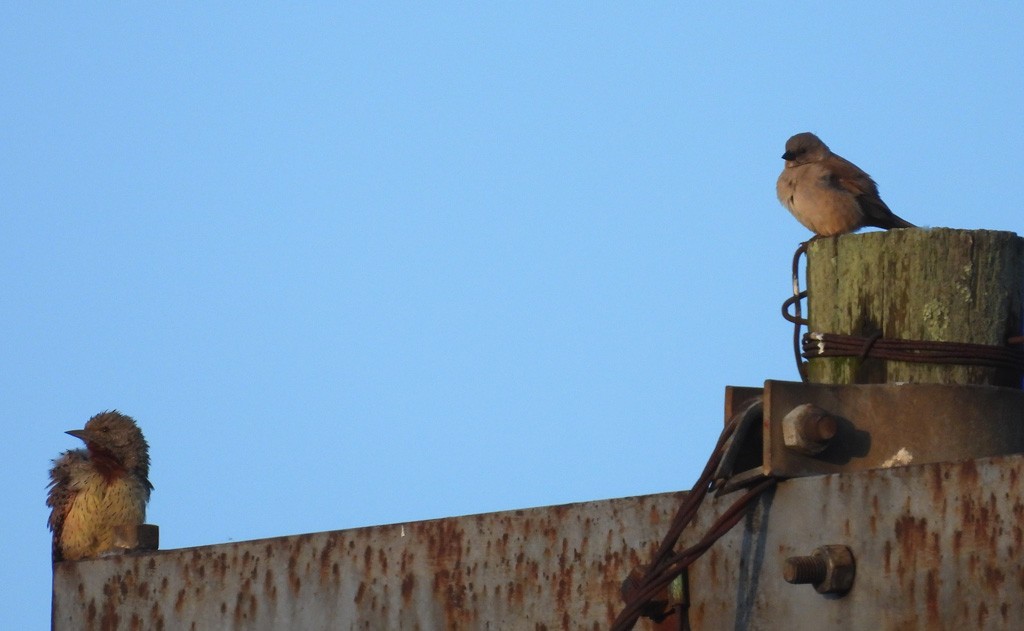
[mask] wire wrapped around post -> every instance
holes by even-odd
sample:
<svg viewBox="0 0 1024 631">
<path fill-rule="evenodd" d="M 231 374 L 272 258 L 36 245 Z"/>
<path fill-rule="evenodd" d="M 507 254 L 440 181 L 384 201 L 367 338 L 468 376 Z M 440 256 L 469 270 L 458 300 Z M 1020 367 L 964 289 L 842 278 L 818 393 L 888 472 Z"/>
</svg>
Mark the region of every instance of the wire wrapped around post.
<svg viewBox="0 0 1024 631">
<path fill-rule="evenodd" d="M 799 245 L 794 254 L 792 262 L 792 273 L 793 295 L 785 300 L 782 305 L 782 316 L 788 321 L 794 324 L 793 344 L 794 356 L 801 381 L 808 382 L 807 364 L 802 360 L 801 349 L 801 327 L 809 324 L 808 320 L 802 317 L 801 303 L 808 295 L 807 290 L 800 290 L 799 264 L 801 256 L 806 256 L 809 242 L 804 242 Z M 790 314 L 790 306 L 794 311 Z"/>
<path fill-rule="evenodd" d="M 871 358 L 909 362 L 984 366 L 1014 371 L 1024 374 L 1024 350 L 1012 347 L 1014 337 L 1010 339 L 1007 346 L 996 346 L 956 342 L 892 339 L 878 335 L 867 337 L 829 333 L 809 332 L 802 337 L 802 357 L 806 359 L 829 357 L 858 357 L 862 359 Z"/>
</svg>

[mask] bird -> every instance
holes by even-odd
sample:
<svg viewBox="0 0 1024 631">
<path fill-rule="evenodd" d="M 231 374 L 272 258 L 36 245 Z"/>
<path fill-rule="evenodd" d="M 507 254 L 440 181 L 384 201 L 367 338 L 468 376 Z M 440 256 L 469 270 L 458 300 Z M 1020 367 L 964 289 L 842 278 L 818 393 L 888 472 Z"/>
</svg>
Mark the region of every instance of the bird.
<svg viewBox="0 0 1024 631">
<path fill-rule="evenodd" d="M 51 509 L 48 525 L 53 535 L 52 562 L 97 557 L 114 549 L 114 527 L 141 524 L 145 521 L 146 508 L 153 487 L 148 478 L 150 462 L 147 442 L 134 419 L 115 410 L 102 412 L 90 418 L 83 429 L 70 430 L 65 433 L 85 441 L 85 448 L 67 450 L 52 462 L 46 503 Z"/>
<path fill-rule="evenodd" d="M 880 197 L 876 183 L 865 171 L 835 153 L 813 133 L 803 132 L 793 136 L 786 142 L 784 155 L 785 166 L 777 181 L 777 197 L 799 222 L 818 236 L 828 237 L 849 233 L 870 226 L 886 229 L 916 227 L 893 213 Z"/>
</svg>

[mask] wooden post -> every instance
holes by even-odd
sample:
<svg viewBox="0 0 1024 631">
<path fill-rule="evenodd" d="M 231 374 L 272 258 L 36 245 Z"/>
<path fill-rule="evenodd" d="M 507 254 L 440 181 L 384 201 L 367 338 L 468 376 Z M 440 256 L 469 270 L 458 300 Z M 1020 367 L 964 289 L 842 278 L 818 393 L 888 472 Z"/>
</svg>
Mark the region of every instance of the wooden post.
<svg viewBox="0 0 1024 631">
<path fill-rule="evenodd" d="M 808 248 L 807 275 L 809 331 L 864 336 L 879 334 L 886 338 L 1005 345 L 1009 337 L 1021 335 L 1024 298 L 1024 240 L 1010 232 L 938 229 L 905 229 L 815 239 Z M 839 384 L 896 382 L 999 385 L 1021 388 L 1021 374 L 982 366 L 919 363 L 843 357 L 810 359 L 808 375 L 811 382 Z"/>
</svg>

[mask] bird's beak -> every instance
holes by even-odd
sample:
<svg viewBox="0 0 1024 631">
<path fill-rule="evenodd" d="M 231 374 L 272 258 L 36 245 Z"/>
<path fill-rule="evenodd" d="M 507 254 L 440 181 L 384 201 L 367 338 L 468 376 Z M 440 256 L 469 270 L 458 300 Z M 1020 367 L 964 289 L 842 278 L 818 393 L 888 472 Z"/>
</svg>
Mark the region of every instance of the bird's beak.
<svg viewBox="0 0 1024 631">
<path fill-rule="evenodd" d="M 84 429 L 68 430 L 65 433 L 80 439 L 84 441 L 88 441 L 90 439 L 90 435 L 88 431 Z"/>
<path fill-rule="evenodd" d="M 788 151 L 782 155 L 782 159 L 787 160 L 791 160 L 794 156 Z"/>
</svg>

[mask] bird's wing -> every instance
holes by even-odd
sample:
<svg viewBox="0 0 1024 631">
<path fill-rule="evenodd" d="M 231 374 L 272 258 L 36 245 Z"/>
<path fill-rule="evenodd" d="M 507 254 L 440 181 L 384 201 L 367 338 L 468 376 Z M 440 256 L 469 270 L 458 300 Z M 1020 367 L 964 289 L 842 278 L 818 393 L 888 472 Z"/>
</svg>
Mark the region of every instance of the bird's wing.
<svg viewBox="0 0 1024 631">
<path fill-rule="evenodd" d="M 893 228 L 912 227 L 913 225 L 897 217 L 880 197 L 876 183 L 868 174 L 852 163 L 838 155 L 832 154 L 825 162 L 830 175 L 828 180 L 829 185 L 853 195 L 865 216 L 865 224 L 882 228 Z"/>
<path fill-rule="evenodd" d="M 51 509 L 48 525 L 53 534 L 53 562 L 61 561 L 63 557 L 59 544 L 65 520 L 68 513 L 79 490 L 73 483 L 73 471 L 87 465 L 88 458 L 85 450 L 77 449 L 67 451 L 55 460 L 50 472 L 49 490 L 46 503 Z"/>
<path fill-rule="evenodd" d="M 821 164 L 830 172 L 829 182 L 832 186 L 847 192 L 857 197 L 864 195 L 878 195 L 877 186 L 868 174 L 852 163 L 837 155 L 832 154 Z"/>
</svg>

